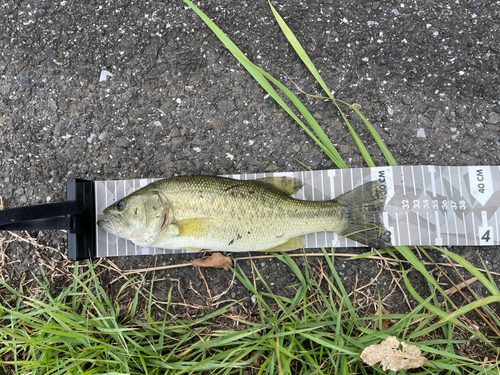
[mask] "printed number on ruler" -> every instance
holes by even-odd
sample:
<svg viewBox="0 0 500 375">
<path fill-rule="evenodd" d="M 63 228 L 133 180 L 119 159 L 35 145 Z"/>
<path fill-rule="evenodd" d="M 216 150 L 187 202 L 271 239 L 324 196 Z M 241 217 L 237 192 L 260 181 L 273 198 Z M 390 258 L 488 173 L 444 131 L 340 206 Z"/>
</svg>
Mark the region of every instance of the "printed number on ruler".
<svg viewBox="0 0 500 375">
<path fill-rule="evenodd" d="M 487 211 L 481 211 L 482 223 L 482 224 L 479 228 L 480 244 L 483 245 L 490 245 L 494 244 L 493 233 L 493 227 L 488 225 L 487 215 Z"/>
</svg>

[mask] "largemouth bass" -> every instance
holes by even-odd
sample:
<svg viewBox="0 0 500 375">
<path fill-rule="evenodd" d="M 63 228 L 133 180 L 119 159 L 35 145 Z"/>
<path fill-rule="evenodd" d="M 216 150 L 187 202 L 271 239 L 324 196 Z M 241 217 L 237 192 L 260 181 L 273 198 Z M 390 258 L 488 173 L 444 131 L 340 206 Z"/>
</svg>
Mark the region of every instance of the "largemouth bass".
<svg viewBox="0 0 500 375">
<path fill-rule="evenodd" d="M 219 177 L 196 176 L 192 177 L 176 177 L 157 181 L 142 188 L 104 209 L 105 220 L 99 221 L 98 225 L 107 231 L 141 246 L 174 249 L 190 249 L 228 251 L 286 251 L 303 247 L 302 235 L 322 231 L 333 231 L 370 247 L 381 248 L 391 246 L 389 233 L 382 225 L 382 214 L 386 197 L 378 181 L 367 183 L 332 200 L 319 202 L 300 200 L 290 197 L 302 187 L 300 180 L 287 177 L 277 177 L 243 181 Z"/>
</svg>

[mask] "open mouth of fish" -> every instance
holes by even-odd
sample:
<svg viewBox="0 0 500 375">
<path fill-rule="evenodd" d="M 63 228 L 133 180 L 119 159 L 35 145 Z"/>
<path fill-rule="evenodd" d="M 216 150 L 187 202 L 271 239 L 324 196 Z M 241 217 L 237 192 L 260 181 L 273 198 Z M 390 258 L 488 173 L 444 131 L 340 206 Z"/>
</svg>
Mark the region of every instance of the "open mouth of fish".
<svg viewBox="0 0 500 375">
<path fill-rule="evenodd" d="M 119 235 L 118 231 L 116 230 L 114 225 L 113 224 L 113 220 L 115 221 L 119 221 L 122 227 L 124 223 L 122 219 L 118 217 L 115 217 L 111 218 L 109 214 L 103 213 L 105 214 L 106 218 L 97 222 L 97 225 L 103 229 L 107 232 L 114 234 Z"/>
</svg>

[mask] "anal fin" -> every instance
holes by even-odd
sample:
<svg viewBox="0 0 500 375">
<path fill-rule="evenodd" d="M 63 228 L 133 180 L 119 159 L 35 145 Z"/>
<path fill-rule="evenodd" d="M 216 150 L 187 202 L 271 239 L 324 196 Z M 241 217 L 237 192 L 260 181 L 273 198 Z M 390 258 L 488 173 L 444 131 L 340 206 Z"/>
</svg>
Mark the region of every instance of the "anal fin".
<svg viewBox="0 0 500 375">
<path fill-rule="evenodd" d="M 299 237 L 295 237 L 282 244 L 272 248 L 264 250 L 262 251 L 274 252 L 285 251 L 289 251 L 299 249 L 304 247 L 304 242 L 303 238 Z"/>
</svg>

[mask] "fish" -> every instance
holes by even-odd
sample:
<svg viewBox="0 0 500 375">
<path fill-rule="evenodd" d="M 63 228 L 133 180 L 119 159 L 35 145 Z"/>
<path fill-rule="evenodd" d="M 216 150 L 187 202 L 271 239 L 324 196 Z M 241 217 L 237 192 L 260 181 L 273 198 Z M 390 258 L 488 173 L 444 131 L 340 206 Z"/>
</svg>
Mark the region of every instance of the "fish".
<svg viewBox="0 0 500 375">
<path fill-rule="evenodd" d="M 386 198 L 386 191 L 379 181 L 368 182 L 334 199 L 325 201 L 311 201 L 296 199 L 291 196 L 302 188 L 302 181 L 291 177 L 270 177 L 245 181 L 222 177 L 208 176 L 181 176 L 156 181 L 115 202 L 104 210 L 105 220 L 99 220 L 97 224 L 106 231 L 128 240 L 139 246 L 175 249 L 228 251 L 238 252 L 247 251 L 285 251 L 299 249 L 304 246 L 303 235 L 317 232 L 332 231 L 372 248 L 383 248 L 391 246 L 391 234 L 383 225 L 383 214 Z"/>
</svg>

